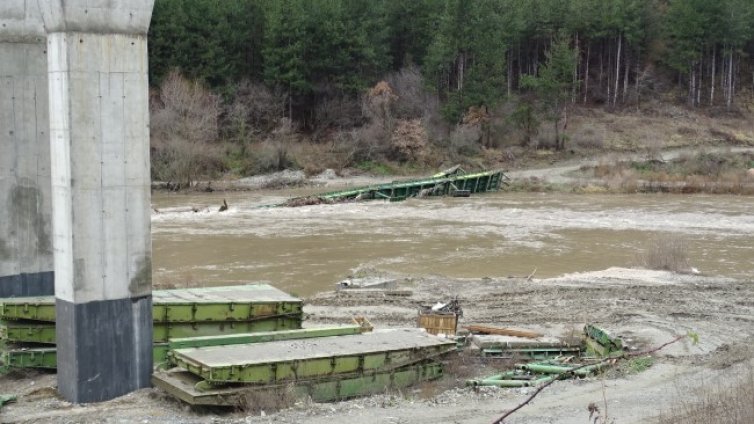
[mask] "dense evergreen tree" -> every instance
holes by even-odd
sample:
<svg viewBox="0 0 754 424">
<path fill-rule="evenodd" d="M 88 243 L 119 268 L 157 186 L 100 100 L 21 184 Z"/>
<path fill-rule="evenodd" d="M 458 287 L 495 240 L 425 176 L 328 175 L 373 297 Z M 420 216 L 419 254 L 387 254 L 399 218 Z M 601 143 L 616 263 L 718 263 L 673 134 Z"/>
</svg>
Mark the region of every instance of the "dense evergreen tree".
<svg viewBox="0 0 754 424">
<path fill-rule="evenodd" d="M 678 82 L 690 106 L 719 105 L 731 107 L 742 89 L 754 90 L 754 0 L 272 0 L 156 0 L 150 34 L 150 76 L 155 87 L 175 67 L 191 79 L 198 79 L 212 89 L 231 96 L 237 83 L 247 79 L 287 93 L 287 115 L 306 127 L 318 104 L 334 98 L 355 98 L 390 72 L 413 64 L 421 67 L 427 86 L 433 87 L 441 97 L 444 114 L 449 122 L 456 122 L 473 106 L 493 107 L 507 97 L 520 93 L 527 76 L 540 77 L 556 38 L 577 51 L 571 68 L 570 102 L 602 104 L 611 109 L 638 102 L 648 68 Z"/>
<path fill-rule="evenodd" d="M 502 2 L 491 0 L 480 0 L 471 2 L 462 0 L 446 0 L 445 9 L 442 13 L 436 34 L 425 61 L 425 71 L 445 102 L 444 114 L 451 121 L 457 121 L 470 106 L 493 106 L 503 98 L 505 85 L 505 60 L 507 48 L 505 44 Z"/>
<path fill-rule="evenodd" d="M 546 59 L 537 76 L 528 75 L 523 77 L 522 86 L 533 90 L 539 100 L 545 116 L 553 122 L 556 149 L 561 150 L 565 148 L 566 135 L 562 133 L 567 127 L 568 107 L 574 86 L 573 75 L 573 70 L 577 62 L 577 51 L 571 47 L 568 37 L 561 35 L 555 39 L 546 54 Z M 561 127 L 561 120 L 565 121 Z"/>
</svg>

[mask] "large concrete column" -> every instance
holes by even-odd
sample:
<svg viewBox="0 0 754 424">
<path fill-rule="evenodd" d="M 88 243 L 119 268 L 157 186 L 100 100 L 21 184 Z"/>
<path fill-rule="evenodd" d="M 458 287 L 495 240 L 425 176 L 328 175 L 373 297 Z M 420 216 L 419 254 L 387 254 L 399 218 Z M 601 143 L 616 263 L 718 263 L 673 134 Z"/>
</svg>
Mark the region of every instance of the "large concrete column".
<svg viewBox="0 0 754 424">
<path fill-rule="evenodd" d="M 71 402 L 92 402 L 106 400 L 150 385 L 152 366 L 151 253 L 147 34 L 154 0 L 38 0 L 47 34 L 52 176 L 58 378 L 58 391 Z"/>
<path fill-rule="evenodd" d="M 25 0 L 0 0 L 0 297 L 52 295 L 54 290 L 51 229 L 50 158 L 49 149 L 47 83 L 47 63 L 45 34 L 36 2 Z"/>
</svg>

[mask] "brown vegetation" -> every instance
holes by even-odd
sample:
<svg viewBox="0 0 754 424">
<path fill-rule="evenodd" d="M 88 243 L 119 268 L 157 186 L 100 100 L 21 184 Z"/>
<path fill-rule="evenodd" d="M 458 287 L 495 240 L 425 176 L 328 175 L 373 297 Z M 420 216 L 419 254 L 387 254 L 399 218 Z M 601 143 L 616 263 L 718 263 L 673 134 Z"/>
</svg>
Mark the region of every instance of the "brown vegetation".
<svg viewBox="0 0 754 424">
<path fill-rule="evenodd" d="M 638 262 L 647 269 L 664 270 L 674 272 L 689 272 L 691 269 L 687 249 L 683 240 L 674 236 L 668 236 L 654 239 L 647 250 L 638 256 Z"/>
<path fill-rule="evenodd" d="M 188 187 L 198 176 L 215 174 L 223 168 L 221 147 L 215 143 L 218 137 L 218 120 L 220 113 L 220 99 L 198 83 L 192 83 L 173 71 L 162 83 L 159 96 L 153 97 L 151 108 L 151 137 L 152 175 L 154 179 L 175 183 L 178 187 Z"/>
<path fill-rule="evenodd" d="M 251 415 L 258 415 L 264 413 L 272 413 L 292 406 L 296 400 L 296 397 L 292 386 L 274 390 L 255 390 L 251 389 L 239 398 L 237 408 L 241 412 Z"/>
<path fill-rule="evenodd" d="M 659 424 L 706 424 L 710 423 L 747 424 L 754 422 L 754 370 L 750 368 L 747 375 L 742 378 L 727 384 L 713 385 L 702 384 L 698 394 L 690 398 L 686 393 L 682 394 L 677 404 L 672 407 L 670 411 L 660 418 Z"/>
<path fill-rule="evenodd" d="M 178 188 L 192 186 L 196 181 L 231 176 L 244 176 L 290 169 L 303 169 L 309 176 L 330 168 L 339 172 L 345 168 L 378 169 L 380 173 L 411 169 L 413 173 L 457 163 L 469 169 L 542 163 L 545 158 L 540 155 L 552 148 L 552 129 L 535 119 L 527 119 L 524 99 L 511 99 L 492 109 L 471 106 L 457 125 L 450 125 L 442 117 L 439 97 L 426 89 L 420 71 L 414 66 L 391 73 L 356 99 L 328 90 L 308 116 L 305 128 L 288 118 L 286 93 L 257 83 L 241 82 L 225 99 L 174 72 L 164 79 L 160 88 L 152 97 L 152 177 Z M 642 104 L 642 112 L 628 111 L 613 112 L 583 107 L 574 109 L 569 120 L 569 151 L 551 155 L 549 162 L 576 154 L 593 154 L 597 151 L 644 151 L 648 160 L 656 160 L 663 148 L 711 142 L 745 145 L 754 144 L 754 136 L 742 117 L 727 115 L 715 118 L 696 112 L 650 100 Z M 599 191 L 635 192 L 639 191 L 735 193 L 754 193 L 751 180 L 745 173 L 754 161 L 734 169 L 731 162 L 708 157 L 687 159 L 683 166 L 643 168 L 631 163 L 597 166 L 594 176 L 605 180 Z M 588 191 L 592 189 L 581 187 L 575 191 Z M 543 189 L 534 183 L 533 190 Z"/>
<path fill-rule="evenodd" d="M 693 155 L 685 155 L 674 161 L 667 162 L 656 159 L 657 155 L 649 153 L 647 161 L 619 162 L 611 162 L 601 163 L 592 168 L 583 168 L 582 171 L 590 172 L 594 178 L 602 179 L 609 190 L 619 192 L 711 193 L 716 194 L 754 194 L 754 180 L 748 176 L 749 169 L 754 161 L 754 155 L 745 153 L 727 153 L 717 154 L 701 152 Z"/>
</svg>

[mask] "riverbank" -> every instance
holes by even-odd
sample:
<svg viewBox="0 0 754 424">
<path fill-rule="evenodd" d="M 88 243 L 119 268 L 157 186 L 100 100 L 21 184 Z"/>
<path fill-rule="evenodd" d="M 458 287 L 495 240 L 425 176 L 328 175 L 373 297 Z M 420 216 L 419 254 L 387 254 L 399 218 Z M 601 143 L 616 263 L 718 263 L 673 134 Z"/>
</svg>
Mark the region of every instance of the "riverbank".
<svg viewBox="0 0 754 424">
<path fill-rule="evenodd" d="M 602 271 L 570 274 L 548 279 L 506 278 L 461 279 L 371 271 L 372 275 L 395 279 L 398 288 L 409 296 L 386 297 L 347 291 L 321 293 L 307 300 L 307 326 L 349 322 L 353 315 L 366 314 L 377 328 L 415 325 L 417 306 L 458 297 L 465 312 L 460 325 L 483 324 L 520 327 L 558 336 L 579 332 L 585 322 L 594 322 L 624 337 L 633 350 L 656 346 L 691 330 L 700 337 L 696 345 L 690 338 L 660 351 L 649 368 L 640 372 L 624 369 L 584 380 L 559 381 L 508 421 L 512 423 L 543 423 L 578 424 L 588 421 L 588 405 L 593 402 L 621 423 L 647 423 L 668 412 L 681 401 L 692 402 L 696 393 L 713 390 L 717 384 L 731 383 L 751 369 L 754 305 L 754 284 L 750 281 L 637 269 L 613 268 Z M 312 423 L 343 424 L 355 422 L 416 423 L 456 422 L 463 423 L 487 423 L 522 401 L 531 389 L 465 388 L 463 380 L 492 374 L 501 365 L 495 360 L 481 361 L 469 352 L 448 366 L 443 380 L 398 393 L 392 393 L 330 404 L 317 404 L 302 399 L 279 411 L 226 411 L 187 408 L 156 389 L 148 389 L 96 405 L 72 405 L 56 397 L 54 375 L 33 373 L 0 378 L 0 391 L 19 393 L 19 402 L 3 408 L 2 422 L 62 423 L 66 422 L 257 423 Z"/>
</svg>

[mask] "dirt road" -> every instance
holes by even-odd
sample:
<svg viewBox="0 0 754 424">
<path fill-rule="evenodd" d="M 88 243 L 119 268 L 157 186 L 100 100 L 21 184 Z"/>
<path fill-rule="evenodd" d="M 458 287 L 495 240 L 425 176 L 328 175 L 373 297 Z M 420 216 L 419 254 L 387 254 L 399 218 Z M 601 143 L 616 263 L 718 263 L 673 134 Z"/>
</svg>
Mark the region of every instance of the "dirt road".
<svg viewBox="0 0 754 424">
<path fill-rule="evenodd" d="M 554 184 L 566 184 L 578 182 L 584 182 L 582 178 L 578 178 L 570 175 L 583 167 L 592 167 L 602 164 L 613 164 L 623 161 L 644 161 L 648 159 L 653 159 L 667 161 L 673 161 L 684 155 L 691 155 L 703 151 L 698 148 L 685 147 L 681 148 L 664 150 L 658 153 L 658 157 L 648 158 L 647 153 L 611 153 L 594 158 L 581 158 L 548 167 L 510 171 L 507 175 L 513 179 L 539 178 Z M 726 147 L 708 147 L 702 150 L 711 153 L 747 153 L 754 152 L 754 147 Z"/>
</svg>

